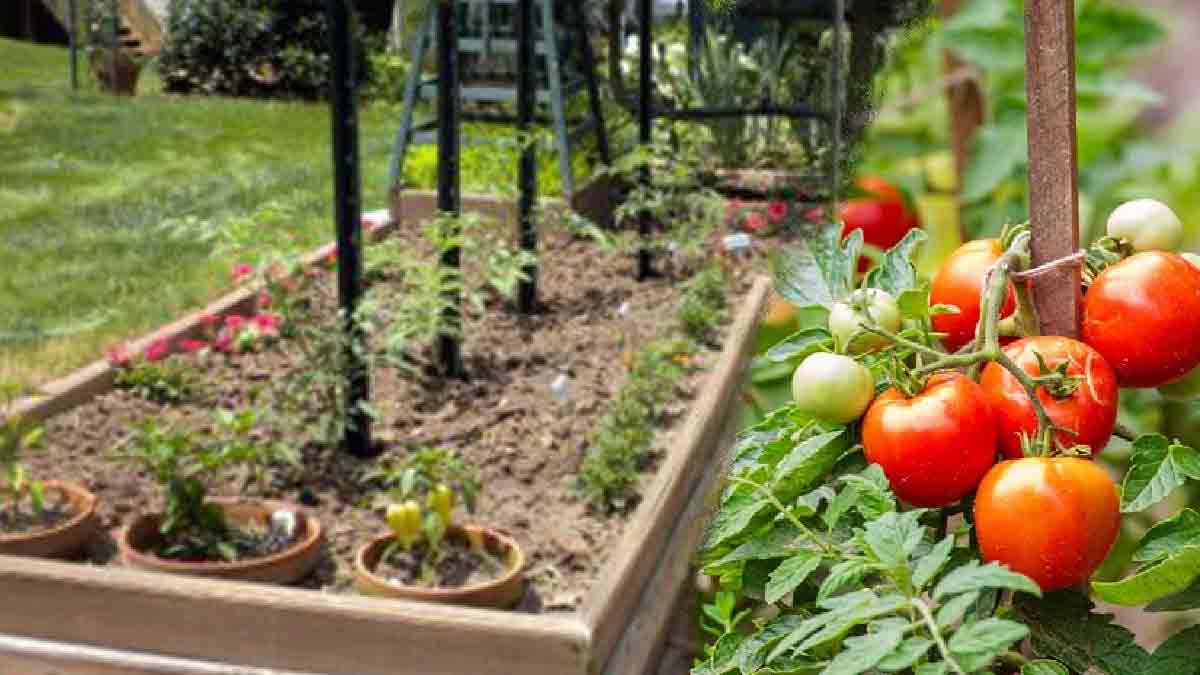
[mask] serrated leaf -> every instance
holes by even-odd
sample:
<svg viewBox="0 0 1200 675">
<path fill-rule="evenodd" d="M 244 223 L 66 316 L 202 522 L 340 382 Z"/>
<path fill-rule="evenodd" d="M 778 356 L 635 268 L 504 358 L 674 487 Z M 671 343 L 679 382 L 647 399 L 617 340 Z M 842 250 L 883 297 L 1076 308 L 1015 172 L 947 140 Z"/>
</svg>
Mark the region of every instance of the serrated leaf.
<svg viewBox="0 0 1200 675">
<path fill-rule="evenodd" d="M 1149 654 L 1135 642 L 1132 634 L 1124 628 L 1112 623 L 1112 615 L 1094 614 L 1088 598 L 1076 591 L 1070 590 L 1050 594 L 1039 600 L 1029 597 L 1019 597 L 1015 606 L 1019 616 L 1031 629 L 1034 651 L 1038 657 L 1055 659 L 1063 663 L 1073 672 L 1084 673 L 1094 668 L 1109 675 L 1144 675 L 1149 664 Z"/>
<path fill-rule="evenodd" d="M 1182 611 L 1200 608 L 1200 580 L 1184 591 L 1159 599 L 1149 604 L 1145 609 L 1150 612 L 1167 612 Z"/>
<path fill-rule="evenodd" d="M 923 287 L 910 289 L 900 293 L 896 299 L 902 318 L 913 320 L 921 320 L 929 316 L 930 309 L 929 300 L 929 290 Z"/>
<path fill-rule="evenodd" d="M 884 514 L 896 510 L 896 502 L 886 477 L 879 465 L 872 464 L 860 474 L 851 474 L 840 477 L 839 481 L 852 487 L 854 499 L 853 506 L 862 515 L 865 520 L 873 520 L 880 517 Z"/>
<path fill-rule="evenodd" d="M 945 629 L 962 620 L 966 613 L 974 604 L 980 596 L 980 592 L 969 592 L 952 598 L 939 607 L 935 616 L 935 620 L 940 628 Z"/>
<path fill-rule="evenodd" d="M 822 559 L 820 554 L 815 552 L 806 552 L 794 556 L 784 561 L 770 574 L 766 586 L 764 599 L 766 603 L 772 604 L 790 593 L 807 579 L 820 565 Z"/>
<path fill-rule="evenodd" d="M 779 463 L 776 468 L 772 488 L 778 498 L 785 501 L 789 501 L 807 490 L 830 471 L 848 447 L 849 439 L 845 429 L 824 433 L 805 440 L 798 444 Z"/>
<path fill-rule="evenodd" d="M 954 535 L 949 535 L 939 542 L 924 556 L 918 560 L 913 572 L 912 581 L 915 588 L 920 591 L 931 582 L 941 571 L 949 561 L 955 541 Z"/>
<path fill-rule="evenodd" d="M 922 511 L 911 511 L 903 513 L 889 512 L 878 519 L 868 523 L 864 529 L 863 539 L 870 551 L 878 561 L 891 570 L 907 567 L 909 557 L 920 541 L 926 528 L 920 525 L 919 521 Z"/>
<path fill-rule="evenodd" d="M 948 664 L 941 662 L 922 664 L 914 668 L 914 675 L 944 675 L 948 670 Z"/>
<path fill-rule="evenodd" d="M 799 644 L 795 649 L 800 652 L 805 652 L 842 636 L 851 629 L 878 617 L 896 612 L 910 605 L 907 599 L 897 595 L 877 597 L 872 596 L 865 604 L 857 605 L 849 610 L 841 610 L 833 612 L 834 616 L 819 630 Z"/>
<path fill-rule="evenodd" d="M 1187 546 L 1163 561 L 1149 565 L 1130 577 L 1114 582 L 1094 582 L 1090 585 L 1097 596 L 1111 603 L 1126 606 L 1138 606 L 1187 590 L 1200 576 L 1200 546 Z"/>
<path fill-rule="evenodd" d="M 834 566 L 820 586 L 817 597 L 818 603 L 830 597 L 846 586 L 860 581 L 865 575 L 867 571 L 866 562 L 855 559 L 843 561 Z"/>
<path fill-rule="evenodd" d="M 1157 648 L 1151 656 L 1151 663 L 1149 669 L 1144 675 L 1182 675 L 1186 674 L 1195 675 L 1200 674 L 1200 665 L 1197 665 L 1196 651 L 1200 641 L 1200 626 L 1194 625 L 1177 633 Z"/>
<path fill-rule="evenodd" d="M 979 591 L 990 588 L 1006 589 L 1023 592 L 1040 597 L 1041 591 L 1038 585 L 1029 578 L 1011 571 L 995 563 L 981 565 L 976 561 L 956 569 L 945 575 L 935 588 L 934 598 L 940 600 L 945 596 L 972 591 Z"/>
<path fill-rule="evenodd" d="M 871 669 L 900 645 L 903 638 L 903 632 L 899 630 L 890 630 L 846 640 L 843 648 L 826 668 L 821 675 L 858 675 Z"/>
<path fill-rule="evenodd" d="M 1182 446 L 1173 446 L 1166 437 L 1158 434 L 1141 436 L 1134 443 L 1130 460 L 1132 464 L 1121 485 L 1121 510 L 1125 513 L 1139 512 L 1159 502 L 1186 481 L 1186 474 L 1178 469 L 1172 455 L 1173 448 Z"/>
<path fill-rule="evenodd" d="M 1017 123 L 987 124 L 976 132 L 971 159 L 964 176 L 960 200 L 964 203 L 971 203 L 990 196 L 999 185 L 1013 176 L 1026 161 L 1027 143 L 1025 126 Z"/>
<path fill-rule="evenodd" d="M 785 338 L 770 348 L 765 354 L 765 358 L 772 363 L 791 362 L 799 362 L 811 354 L 821 351 L 831 351 L 833 347 L 832 336 L 826 328 L 810 328 L 795 333 Z"/>
<path fill-rule="evenodd" d="M 1020 675 L 1070 675 L 1069 671 L 1061 664 L 1055 661 L 1043 659 L 1039 659 L 1026 664 L 1021 668 Z"/>
<path fill-rule="evenodd" d="M 866 286 L 885 290 L 894 297 L 918 287 L 919 277 L 912 261 L 918 249 L 927 239 L 926 233 L 920 229 L 911 229 L 903 239 L 885 253 L 882 259 L 866 276 Z"/>
<path fill-rule="evenodd" d="M 790 523 L 780 523 L 764 536 L 753 537 L 716 561 L 708 564 L 712 567 L 748 560 L 786 558 L 808 549 L 811 545 L 797 528 Z"/>
<path fill-rule="evenodd" d="M 854 286 L 853 282 L 858 258 L 861 252 L 863 239 L 861 230 L 856 230 L 847 238 L 843 247 L 840 225 L 830 224 L 820 229 L 800 246 L 790 248 L 778 253 L 773 260 L 774 274 L 777 292 L 792 303 L 800 306 L 819 305 L 827 307 L 848 297 Z"/>
<path fill-rule="evenodd" d="M 1146 532 L 1131 558 L 1136 562 L 1149 562 L 1167 557 L 1187 546 L 1200 546 L 1200 514 L 1191 509 L 1185 509 L 1171 518 L 1161 521 Z"/>
<path fill-rule="evenodd" d="M 1024 625 L 1014 621 L 992 617 L 965 624 L 952 635 L 948 642 L 948 646 L 952 654 L 964 669 L 971 672 L 987 665 L 1011 645 L 1027 636 L 1030 630 Z"/>
<path fill-rule="evenodd" d="M 765 512 L 770 506 L 769 501 L 753 494 L 738 493 L 734 495 L 722 505 L 715 518 L 709 528 L 705 543 L 705 548 L 711 548 L 721 545 L 745 531 L 759 514 Z"/>
<path fill-rule="evenodd" d="M 1174 445 L 1171 452 L 1173 462 L 1178 470 L 1192 480 L 1200 480 L 1200 453 L 1191 447 L 1179 445 Z"/>
<path fill-rule="evenodd" d="M 934 644 L 932 640 L 916 636 L 907 638 L 888 655 L 877 663 L 875 668 L 883 672 L 898 672 L 911 668 L 921 657 L 925 655 Z"/>
<path fill-rule="evenodd" d="M 778 617 L 759 630 L 742 643 L 730 660 L 741 673 L 754 673 L 765 664 L 768 651 L 787 635 L 797 629 L 804 622 L 805 617 L 793 614 L 786 614 Z"/>
</svg>

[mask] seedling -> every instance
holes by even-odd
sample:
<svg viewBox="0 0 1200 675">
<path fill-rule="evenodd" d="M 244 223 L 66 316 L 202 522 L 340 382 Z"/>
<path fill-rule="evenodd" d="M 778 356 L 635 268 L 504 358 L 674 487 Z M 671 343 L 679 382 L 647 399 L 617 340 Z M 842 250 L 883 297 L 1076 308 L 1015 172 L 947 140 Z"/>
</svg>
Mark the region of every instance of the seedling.
<svg viewBox="0 0 1200 675">
<path fill-rule="evenodd" d="M 12 383 L 0 384 L 0 395 L 3 399 L 3 419 L 0 423 L 0 481 L 0 508 L 16 513 L 20 510 L 23 502 L 27 498 L 34 512 L 40 516 L 44 511 L 45 504 L 43 483 L 29 479 L 22 458 L 26 452 L 41 446 L 44 432 L 43 428 L 31 424 L 15 413 L 15 403 L 22 391 L 22 386 Z"/>
</svg>

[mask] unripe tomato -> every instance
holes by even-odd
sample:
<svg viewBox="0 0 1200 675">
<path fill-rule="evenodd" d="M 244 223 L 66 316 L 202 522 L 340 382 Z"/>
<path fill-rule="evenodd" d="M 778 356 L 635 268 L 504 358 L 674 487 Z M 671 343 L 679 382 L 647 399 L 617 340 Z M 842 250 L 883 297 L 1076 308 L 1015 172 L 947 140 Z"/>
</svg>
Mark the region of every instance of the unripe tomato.
<svg viewBox="0 0 1200 675">
<path fill-rule="evenodd" d="M 1182 377 L 1200 365 L 1200 270 L 1178 254 L 1152 251 L 1136 254 L 1108 268 L 1096 277 L 1084 298 L 1083 340 L 1103 355 L 1116 372 L 1122 387 L 1159 387 Z"/>
<path fill-rule="evenodd" d="M 931 318 L 934 331 L 948 334 L 942 341 L 947 350 L 954 352 L 968 344 L 974 339 L 981 312 L 980 299 L 988 269 L 1004 254 L 999 239 L 986 239 L 968 242 L 960 247 L 947 259 L 933 279 L 930 294 L 930 302 L 934 305 L 940 304 L 958 307 L 959 314 L 939 314 Z M 1014 290 L 1010 287 L 1002 309 L 1001 317 L 1011 315 L 1015 310 L 1016 304 Z"/>
<path fill-rule="evenodd" d="M 1110 214 L 1107 224 L 1107 235 L 1125 239 L 1137 251 L 1176 251 L 1183 241 L 1183 226 L 1179 218 L 1167 205 L 1152 199 L 1139 199 L 1122 204 Z"/>
<path fill-rule="evenodd" d="M 1118 390 L 1116 375 L 1102 356 L 1086 344 L 1070 338 L 1054 336 L 1042 336 L 1018 340 L 1004 349 L 1005 353 L 1027 373 L 1035 377 L 1040 376 L 1039 353 L 1050 370 L 1067 363 L 1067 374 L 1084 378 L 1071 394 L 1058 398 L 1044 387 L 1037 388 L 1038 397 L 1055 425 L 1073 431 L 1075 435 L 1064 432 L 1057 433 L 1057 443 L 1065 449 L 1075 445 L 1088 445 L 1094 454 L 1099 454 L 1107 445 L 1116 423 L 1118 404 Z M 1038 428 L 1035 410 L 1023 387 L 1011 373 L 998 363 L 992 362 L 984 368 L 980 383 L 988 395 L 1000 429 L 1000 448 L 1008 459 L 1022 458 L 1021 434 L 1035 435 Z"/>
<path fill-rule="evenodd" d="M 995 461 L 998 430 L 987 396 L 979 385 L 961 373 L 938 373 L 930 378 L 922 392 L 911 399 L 895 388 L 882 393 L 869 409 L 863 423 L 862 437 L 866 458 L 881 467 L 887 476 L 896 495 L 906 502 L 921 507 L 940 507 L 956 502 L 974 490 Z"/>
<path fill-rule="evenodd" d="M 879 327 L 893 334 L 899 330 L 901 322 L 901 315 L 895 299 L 888 293 L 880 289 L 865 288 L 854 291 L 848 303 L 836 303 L 831 310 L 828 323 L 830 332 L 839 346 L 849 346 L 852 353 L 864 353 L 887 346 L 889 342 L 886 338 L 863 330 L 862 326 L 868 319 Z"/>
<path fill-rule="evenodd" d="M 1086 581 L 1104 561 L 1120 530 L 1119 498 L 1115 483 L 1097 463 L 1080 458 L 1062 457 L 1049 458 L 1032 457 L 998 463 L 987 475 L 977 490 L 974 510 L 976 531 L 982 556 L 985 560 L 1002 563 L 1014 571 L 1030 577 L 1046 592 L 1070 587 Z"/>
<path fill-rule="evenodd" d="M 847 356 L 821 352 L 808 356 L 795 370 L 792 381 L 793 395 L 797 408 L 824 420 L 837 423 L 848 423 L 861 417 L 870 404 L 875 392 L 874 381 L 869 369 Z"/>
<path fill-rule="evenodd" d="M 862 177 L 857 182 L 858 187 L 874 196 L 847 200 L 842 206 L 843 237 L 860 228 L 865 242 L 884 250 L 889 249 L 903 239 L 909 230 L 920 226 L 914 213 L 906 207 L 902 196 L 898 189 L 883 179 L 875 177 Z"/>
</svg>

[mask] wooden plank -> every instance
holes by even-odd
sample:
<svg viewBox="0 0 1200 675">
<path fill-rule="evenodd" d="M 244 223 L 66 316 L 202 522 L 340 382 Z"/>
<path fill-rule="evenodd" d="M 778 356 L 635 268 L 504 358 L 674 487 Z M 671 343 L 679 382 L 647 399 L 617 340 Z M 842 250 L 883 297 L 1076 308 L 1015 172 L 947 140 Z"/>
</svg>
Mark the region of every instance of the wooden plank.
<svg viewBox="0 0 1200 675">
<path fill-rule="evenodd" d="M 1033 263 L 1039 265 L 1073 253 L 1079 248 L 1076 115 L 1074 0 L 1027 0 L 1025 7 L 1026 34 L 1030 205 Z M 1081 285 L 1079 267 L 1070 267 L 1040 276 L 1033 288 L 1043 334 L 1078 337 L 1081 314 Z"/>
<path fill-rule="evenodd" d="M 313 675 L 296 671 L 266 670 L 219 664 L 214 662 L 175 658 L 24 638 L 0 635 L 0 672 L 30 675 Z"/>
<path fill-rule="evenodd" d="M 647 589 L 647 583 L 663 559 L 668 540 L 696 485 L 707 468 L 716 449 L 725 411 L 742 385 L 742 378 L 757 325 L 771 285 L 770 278 L 761 277 L 755 283 L 727 337 L 726 350 L 710 377 L 722 386 L 709 386 L 693 407 L 675 445 L 678 450 L 670 455 L 635 513 L 621 542 L 610 558 L 604 573 L 586 598 L 581 611 L 592 632 L 593 649 L 597 659 L 592 667 L 601 668 L 629 626 L 644 592 L 659 593 L 660 589 Z"/>
<path fill-rule="evenodd" d="M 512 675 L 584 675 L 590 643 L 586 626 L 575 618 L 532 615 L 319 593 L 304 590 L 159 575 L 116 568 L 102 568 L 0 556 L 0 596 L 5 599 L 0 618 L 0 633 L 176 657 L 220 661 L 253 667 L 360 675 Z"/>
<path fill-rule="evenodd" d="M 977 129 L 983 124 L 985 112 L 983 93 L 978 81 L 970 78 L 961 82 L 956 82 L 947 87 L 946 95 L 950 126 L 951 145 L 958 177 L 957 184 L 960 191 L 966 169 L 970 162 L 971 142 Z M 950 50 L 944 50 L 944 73 L 948 78 L 968 66 Z M 943 19 L 952 16 L 961 8 L 961 0 L 943 0 L 940 11 Z"/>
</svg>

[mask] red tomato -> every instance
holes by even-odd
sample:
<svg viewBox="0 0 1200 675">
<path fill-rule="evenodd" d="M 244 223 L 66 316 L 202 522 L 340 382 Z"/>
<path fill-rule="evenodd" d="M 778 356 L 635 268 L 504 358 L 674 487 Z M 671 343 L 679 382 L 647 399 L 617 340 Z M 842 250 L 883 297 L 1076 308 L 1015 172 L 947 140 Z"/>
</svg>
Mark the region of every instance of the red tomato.
<svg viewBox="0 0 1200 675">
<path fill-rule="evenodd" d="M 1042 386 L 1036 393 L 1055 425 L 1074 431 L 1076 435 L 1060 432 L 1056 440 L 1061 446 L 1088 445 L 1094 454 L 1099 454 L 1108 443 L 1116 422 L 1118 402 L 1118 387 L 1115 373 L 1102 356 L 1086 344 L 1066 337 L 1044 336 L 1022 339 L 1006 347 L 1004 351 L 1024 371 L 1035 377 L 1041 374 L 1037 357 L 1039 353 L 1051 371 L 1066 362 L 1068 375 L 1084 377 L 1073 394 L 1058 399 Z M 1011 373 L 998 363 L 992 362 L 984 368 L 980 384 L 988 395 L 1000 429 L 1000 447 L 1006 458 L 1017 459 L 1023 457 L 1020 438 L 1023 433 L 1032 436 L 1037 432 L 1036 415 L 1032 404 L 1021 385 Z"/>
<path fill-rule="evenodd" d="M 902 240 L 909 230 L 919 227 L 919 220 L 906 206 L 899 190 L 883 179 L 872 177 L 862 177 L 856 183 L 862 190 L 876 196 L 846 200 L 842 207 L 843 237 L 858 229 L 862 229 L 865 242 L 884 250 L 889 249 Z"/>
<path fill-rule="evenodd" d="M 980 317 L 980 299 L 987 271 L 1003 254 L 1000 239 L 987 239 L 968 242 L 960 247 L 946 260 L 938 271 L 932 283 L 930 295 L 931 305 L 943 304 L 958 307 L 959 314 L 938 314 L 931 319 L 935 331 L 948 334 L 942 341 L 947 350 L 954 352 L 971 342 L 974 338 Z M 1016 309 L 1015 294 L 1011 286 L 1000 315 L 1005 316 L 1011 315 Z"/>
<path fill-rule="evenodd" d="M 1104 561 L 1119 532 L 1120 526 L 1119 499 L 1115 483 L 1098 463 L 1078 458 L 1060 457 L 1052 458 L 1034 457 L 1000 462 L 987 475 L 977 490 L 975 505 L 975 525 L 982 557 L 1006 565 L 1012 570 L 1030 577 L 1046 592 L 1070 587 L 1086 581 Z"/>
<path fill-rule="evenodd" d="M 868 410 L 863 422 L 863 446 L 868 461 L 879 464 L 887 476 L 896 495 L 906 502 L 920 507 L 940 507 L 957 501 L 974 490 L 995 461 L 998 429 L 986 395 L 978 384 L 960 373 L 939 373 L 930 378 L 922 392 L 911 399 L 893 388 L 880 395 Z"/>
<path fill-rule="evenodd" d="M 1136 254 L 1106 269 L 1094 280 L 1084 300 L 1083 340 L 1103 355 L 1117 373 L 1119 384 L 1124 387 L 1157 387 L 1182 377 L 1200 364 L 1200 270 L 1176 253 L 1150 251 Z"/>
</svg>

